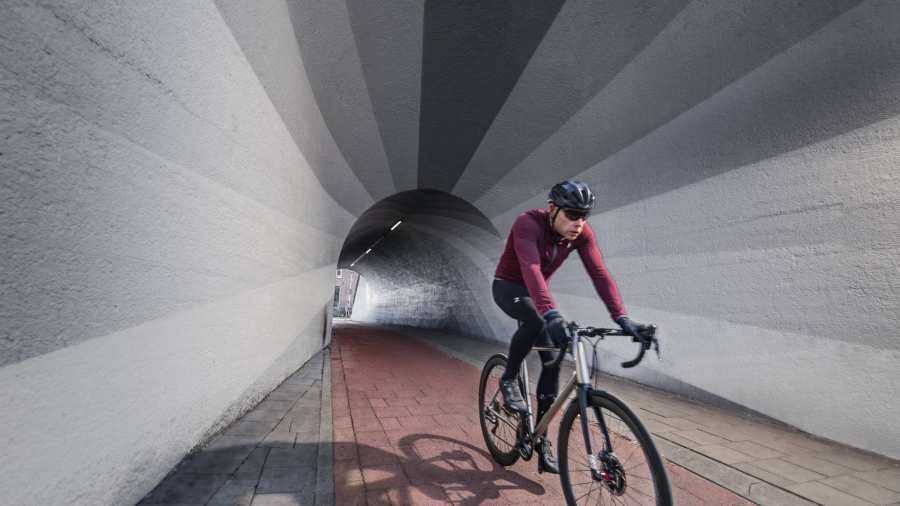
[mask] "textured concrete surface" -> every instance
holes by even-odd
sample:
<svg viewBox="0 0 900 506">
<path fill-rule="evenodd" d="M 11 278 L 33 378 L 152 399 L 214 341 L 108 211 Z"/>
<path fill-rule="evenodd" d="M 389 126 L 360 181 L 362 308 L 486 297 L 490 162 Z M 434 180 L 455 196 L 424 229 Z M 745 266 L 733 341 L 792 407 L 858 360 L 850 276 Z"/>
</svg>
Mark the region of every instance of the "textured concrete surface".
<svg viewBox="0 0 900 506">
<path fill-rule="evenodd" d="M 193 447 L 241 414 L 321 348 L 337 254 L 354 217 L 326 192 L 215 5 L 206 1 L 174 5 L 12 1 L 0 6 L 0 234 L 3 253 L 0 296 L 0 425 L 4 449 L 0 469 L 0 504 L 126 504 L 139 498 Z M 295 128 L 316 129 L 316 117 L 310 113 L 293 118 Z"/>
<path fill-rule="evenodd" d="M 279 385 L 251 410 L 182 461 L 138 504 L 142 506 L 195 504 L 213 506 L 308 505 L 333 505 L 333 467 L 331 399 L 330 355 L 325 351 L 316 355 Z"/>
<path fill-rule="evenodd" d="M 494 311 L 489 289 L 493 274 L 492 269 L 500 238 L 493 226 L 479 211 L 462 199 L 440 192 L 403 192 L 379 202 L 360 217 L 351 230 L 342 249 L 340 264 L 345 267 L 360 259 L 352 268 L 360 273 L 365 281 L 364 289 L 358 298 L 361 307 L 354 309 L 355 317 L 373 321 L 452 329 L 466 334 L 489 335 L 494 332 Z M 403 221 L 394 231 L 388 229 L 398 221 Z M 363 254 L 374 245 L 370 254 Z"/>
<path fill-rule="evenodd" d="M 6 457 L 0 462 L 0 503 L 119 504 L 144 495 L 185 453 L 239 416 L 321 348 L 328 336 L 334 268 L 351 265 L 366 277 L 367 306 L 358 315 L 367 321 L 449 329 L 462 333 L 507 340 L 514 326 L 489 300 L 490 278 L 510 224 L 525 209 L 543 205 L 548 186 L 566 177 L 582 177 L 600 197 L 591 225 L 633 317 L 658 323 L 667 337 L 666 360 L 627 374 L 630 378 L 671 390 L 728 400 L 817 435 L 896 458 L 900 449 L 900 407 L 894 394 L 900 387 L 900 177 L 900 3 L 890 0 L 811 2 L 686 1 L 510 2 L 456 8 L 436 2 L 272 1 L 204 0 L 136 5 L 124 0 L 10 0 L 0 3 L 0 354 L 0 429 Z M 566 317 L 606 324 L 605 313 L 574 259 L 551 284 Z M 626 353 L 611 345 L 606 359 Z"/>
</svg>

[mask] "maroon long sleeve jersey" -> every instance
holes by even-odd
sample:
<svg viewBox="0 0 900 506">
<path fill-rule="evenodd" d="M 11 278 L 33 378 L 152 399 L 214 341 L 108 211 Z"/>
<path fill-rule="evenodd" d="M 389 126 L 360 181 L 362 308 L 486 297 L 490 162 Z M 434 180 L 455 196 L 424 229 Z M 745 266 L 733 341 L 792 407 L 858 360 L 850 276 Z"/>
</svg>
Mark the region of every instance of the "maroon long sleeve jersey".
<svg viewBox="0 0 900 506">
<path fill-rule="evenodd" d="M 577 250 L 598 294 L 606 305 L 613 319 L 626 314 L 617 286 L 606 268 L 596 243 L 594 232 L 586 222 L 581 234 L 573 241 L 566 240 L 552 230 L 548 211 L 544 209 L 534 209 L 519 215 L 512 227 L 495 273 L 496 277 L 503 280 L 525 285 L 538 310 L 542 314 L 556 306 L 548 289 L 547 283 L 552 275 L 561 265 L 573 249 Z"/>
</svg>

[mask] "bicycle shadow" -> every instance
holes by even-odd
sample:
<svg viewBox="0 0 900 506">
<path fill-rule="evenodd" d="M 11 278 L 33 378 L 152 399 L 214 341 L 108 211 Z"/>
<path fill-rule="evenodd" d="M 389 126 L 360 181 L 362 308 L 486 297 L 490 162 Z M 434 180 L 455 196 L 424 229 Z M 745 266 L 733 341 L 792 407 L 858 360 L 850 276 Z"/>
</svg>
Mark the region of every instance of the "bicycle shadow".
<svg viewBox="0 0 900 506">
<path fill-rule="evenodd" d="M 455 504 L 474 505 L 503 498 L 504 494 L 531 495 L 538 501 L 547 491 L 542 484 L 495 463 L 488 452 L 469 443 L 450 437 L 425 433 L 417 433 L 402 437 L 395 446 L 383 447 L 336 442 L 334 447 L 336 459 L 358 452 L 362 474 L 366 475 L 365 486 L 368 502 L 410 504 L 433 501 L 451 501 Z M 359 476 L 340 460 L 335 460 L 335 490 L 353 489 Z"/>
<path fill-rule="evenodd" d="M 497 501 L 515 503 L 526 501 L 557 502 L 558 496 L 546 490 L 543 484 L 495 463 L 488 452 L 468 442 L 448 436 L 415 432 L 380 446 L 344 441 L 332 442 L 332 454 L 324 462 L 319 458 L 322 447 L 318 442 L 288 444 L 284 446 L 266 446 L 259 444 L 228 444 L 228 439 L 194 452 L 181 461 L 139 504 L 232 503 L 249 504 L 254 498 L 270 495 L 282 502 L 293 500 L 298 504 L 308 504 L 325 485 L 333 480 L 335 504 L 414 504 L 452 501 L 456 504 L 473 505 Z M 333 468 L 319 468 L 327 461 L 333 462 Z"/>
</svg>

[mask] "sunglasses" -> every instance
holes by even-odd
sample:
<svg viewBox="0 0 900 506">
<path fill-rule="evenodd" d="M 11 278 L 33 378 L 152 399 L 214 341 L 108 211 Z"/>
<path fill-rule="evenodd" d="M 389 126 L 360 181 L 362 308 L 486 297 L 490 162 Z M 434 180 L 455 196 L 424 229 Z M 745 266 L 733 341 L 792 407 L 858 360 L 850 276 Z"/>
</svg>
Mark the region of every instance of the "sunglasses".
<svg viewBox="0 0 900 506">
<path fill-rule="evenodd" d="M 589 212 L 585 211 L 568 209 L 563 209 L 562 211 L 566 218 L 571 221 L 586 220 L 588 216 Z"/>
</svg>

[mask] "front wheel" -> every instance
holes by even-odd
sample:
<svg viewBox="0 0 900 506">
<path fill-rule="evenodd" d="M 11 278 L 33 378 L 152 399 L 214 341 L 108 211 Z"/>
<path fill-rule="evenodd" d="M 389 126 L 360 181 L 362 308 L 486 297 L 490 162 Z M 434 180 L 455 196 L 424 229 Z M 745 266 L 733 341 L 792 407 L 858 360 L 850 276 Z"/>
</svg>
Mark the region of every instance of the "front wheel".
<svg viewBox="0 0 900 506">
<path fill-rule="evenodd" d="M 503 407 L 502 395 L 499 390 L 499 381 L 506 370 L 507 364 L 507 357 L 502 354 L 496 354 L 487 361 L 482 372 L 479 387 L 479 415 L 482 432 L 487 448 L 497 463 L 503 466 L 509 466 L 515 463 L 520 455 L 517 447 L 520 417 L 507 411 Z"/>
<path fill-rule="evenodd" d="M 587 454 L 581 422 L 581 416 L 577 401 L 570 402 L 561 422 L 558 443 L 560 476 L 564 493 L 568 504 L 601 504 L 614 503 L 668 506 L 672 504 L 671 491 L 664 464 L 649 434 L 637 417 L 622 401 L 604 391 L 593 391 L 589 398 L 587 413 L 591 449 L 596 460 L 599 473 L 592 473 Z"/>
</svg>

